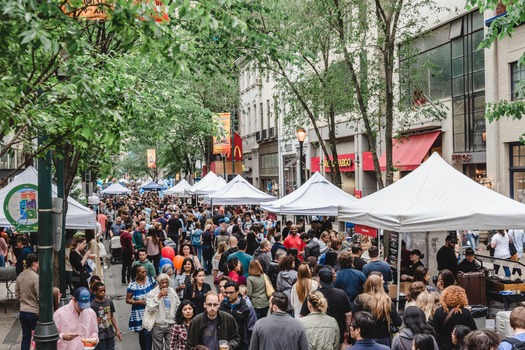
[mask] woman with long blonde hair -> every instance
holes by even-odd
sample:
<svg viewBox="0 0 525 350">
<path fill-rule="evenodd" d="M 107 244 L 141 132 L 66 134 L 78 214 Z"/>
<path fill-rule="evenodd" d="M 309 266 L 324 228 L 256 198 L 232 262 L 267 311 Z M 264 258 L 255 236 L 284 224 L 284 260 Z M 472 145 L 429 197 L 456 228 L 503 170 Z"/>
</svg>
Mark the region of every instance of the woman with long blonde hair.
<svg viewBox="0 0 525 350">
<path fill-rule="evenodd" d="M 382 278 L 374 274 L 368 275 L 368 277 L 364 285 L 364 293 L 359 295 L 355 300 L 359 312 L 360 311 L 367 311 L 373 314 L 377 320 L 373 333 L 373 339 L 379 343 L 390 347 L 392 334 L 391 333 L 391 326 L 398 327 L 402 325 L 402 320 L 397 312 L 393 303 L 388 294 L 384 291 Z"/>
<path fill-rule="evenodd" d="M 309 293 L 316 290 L 318 287 L 317 281 L 313 280 L 311 275 L 311 271 L 307 263 L 301 263 L 297 271 L 298 277 L 296 283 L 292 286 L 291 293 L 291 306 L 293 307 L 294 311 L 295 318 L 299 318 L 299 314 L 302 306 Z"/>
</svg>

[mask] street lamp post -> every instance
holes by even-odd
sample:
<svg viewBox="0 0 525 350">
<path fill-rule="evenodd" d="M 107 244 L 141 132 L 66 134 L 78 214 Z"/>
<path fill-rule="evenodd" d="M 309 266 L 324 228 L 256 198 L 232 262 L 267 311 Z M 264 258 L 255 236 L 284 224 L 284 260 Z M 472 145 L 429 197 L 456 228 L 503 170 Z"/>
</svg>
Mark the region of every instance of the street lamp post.
<svg viewBox="0 0 525 350">
<path fill-rule="evenodd" d="M 301 127 L 301 128 L 297 129 L 296 133 L 297 137 L 300 147 L 299 146 L 300 152 L 300 168 L 299 166 L 300 174 L 300 185 L 302 185 L 303 184 L 305 180 L 304 175 L 303 152 L 303 144 L 306 137 L 306 131 L 305 129 Z"/>
</svg>

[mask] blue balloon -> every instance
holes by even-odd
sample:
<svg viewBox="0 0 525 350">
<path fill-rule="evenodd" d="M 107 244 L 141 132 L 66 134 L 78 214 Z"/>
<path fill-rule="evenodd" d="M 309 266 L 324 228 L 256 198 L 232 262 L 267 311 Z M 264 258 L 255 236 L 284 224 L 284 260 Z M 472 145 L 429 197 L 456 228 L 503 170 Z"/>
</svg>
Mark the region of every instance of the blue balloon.
<svg viewBox="0 0 525 350">
<path fill-rule="evenodd" d="M 159 270 L 166 264 L 167 264 L 171 265 L 172 269 L 174 267 L 173 263 L 170 259 L 166 258 L 162 258 L 159 263 Z"/>
</svg>

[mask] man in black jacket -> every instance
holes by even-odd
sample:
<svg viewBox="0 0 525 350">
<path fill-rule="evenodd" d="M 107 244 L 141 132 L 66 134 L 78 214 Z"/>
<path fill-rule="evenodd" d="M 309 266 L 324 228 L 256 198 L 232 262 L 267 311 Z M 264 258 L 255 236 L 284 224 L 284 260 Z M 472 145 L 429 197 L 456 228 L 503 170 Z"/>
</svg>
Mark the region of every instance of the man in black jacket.
<svg viewBox="0 0 525 350">
<path fill-rule="evenodd" d="M 203 345 L 210 349 L 219 349 L 219 340 L 228 340 L 229 350 L 235 350 L 239 348 L 240 338 L 236 321 L 230 314 L 219 310 L 219 298 L 217 293 L 213 292 L 207 292 L 204 305 L 206 311 L 198 315 L 191 321 L 188 332 L 186 346 L 186 350 L 191 350 L 198 345 Z"/>
<path fill-rule="evenodd" d="M 249 347 L 250 340 L 254 326 L 257 320 L 257 317 L 253 308 L 247 304 L 244 298 L 239 293 L 239 286 L 237 282 L 232 281 L 228 281 L 224 286 L 225 299 L 221 303 L 220 310 L 228 313 L 233 316 L 237 324 L 239 334 L 241 339 L 240 343 L 239 350 L 247 350 Z"/>
<path fill-rule="evenodd" d="M 438 250 L 436 258 L 438 265 L 438 272 L 446 269 L 450 270 L 456 277 L 458 270 L 458 265 L 457 258 L 455 252 L 455 245 L 457 242 L 457 238 L 454 232 L 453 234 L 449 234 L 446 238 L 445 245 Z"/>
</svg>

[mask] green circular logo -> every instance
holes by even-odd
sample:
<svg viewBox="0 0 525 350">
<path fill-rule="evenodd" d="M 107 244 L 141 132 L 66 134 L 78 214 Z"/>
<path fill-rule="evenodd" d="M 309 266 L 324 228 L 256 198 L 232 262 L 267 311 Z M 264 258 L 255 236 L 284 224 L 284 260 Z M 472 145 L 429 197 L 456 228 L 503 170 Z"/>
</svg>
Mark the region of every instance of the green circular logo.
<svg viewBox="0 0 525 350">
<path fill-rule="evenodd" d="M 9 191 L 4 201 L 3 206 L 4 212 L 8 221 L 20 231 L 29 232 L 34 232 L 38 230 L 38 186 L 31 184 L 23 184 L 15 187 Z"/>
</svg>

